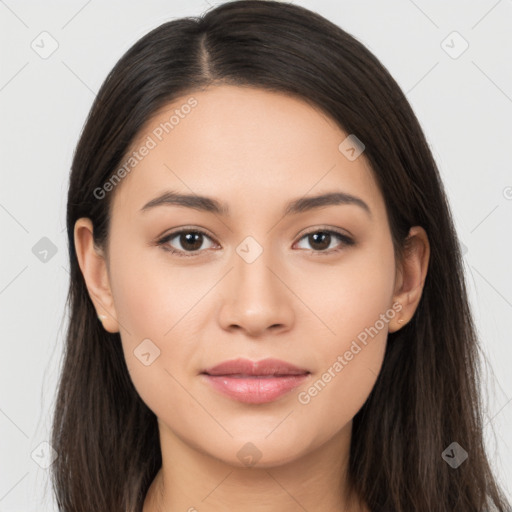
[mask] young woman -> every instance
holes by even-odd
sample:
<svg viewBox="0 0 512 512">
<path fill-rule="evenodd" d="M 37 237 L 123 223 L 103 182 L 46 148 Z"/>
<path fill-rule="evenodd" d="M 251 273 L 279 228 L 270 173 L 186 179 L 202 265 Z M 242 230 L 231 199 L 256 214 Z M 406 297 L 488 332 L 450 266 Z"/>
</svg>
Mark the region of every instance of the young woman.
<svg viewBox="0 0 512 512">
<path fill-rule="evenodd" d="M 163 24 L 142 38 L 120 59 L 99 91 L 80 139 L 72 164 L 67 214 L 71 276 L 69 295 L 70 321 L 51 442 L 60 455 L 51 468 L 60 511 L 158 511 L 459 512 L 506 511 L 509 506 L 494 480 L 484 449 L 478 375 L 477 341 L 465 286 L 460 248 L 438 170 L 417 119 L 399 87 L 376 57 L 342 29 L 307 9 L 275 1 L 242 0 L 221 5 L 199 18 L 182 18 Z"/>
</svg>

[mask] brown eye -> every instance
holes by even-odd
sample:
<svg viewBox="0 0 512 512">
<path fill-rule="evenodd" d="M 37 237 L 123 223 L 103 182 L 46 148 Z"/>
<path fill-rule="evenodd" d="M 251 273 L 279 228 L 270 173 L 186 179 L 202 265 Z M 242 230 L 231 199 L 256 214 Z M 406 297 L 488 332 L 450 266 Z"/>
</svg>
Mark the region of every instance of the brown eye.
<svg viewBox="0 0 512 512">
<path fill-rule="evenodd" d="M 212 240 L 207 234 L 197 230 L 182 230 L 169 234 L 156 243 L 168 251 L 179 256 L 195 256 L 196 254 L 201 252 L 201 249 L 207 249 L 212 247 L 203 247 L 205 240 Z"/>
<path fill-rule="evenodd" d="M 306 234 L 300 240 L 306 240 L 310 247 L 309 248 L 314 252 L 320 254 L 330 254 L 342 249 L 345 246 L 350 246 L 355 244 L 354 240 L 343 234 L 333 230 L 318 230 Z M 337 239 L 339 241 L 338 246 L 333 248 L 331 244 Z"/>
<path fill-rule="evenodd" d="M 324 250 L 329 247 L 331 241 L 331 237 L 330 233 L 326 232 L 319 232 L 308 235 L 308 240 L 314 249 Z"/>
<path fill-rule="evenodd" d="M 195 232 L 191 233 L 184 233 L 180 234 L 178 239 L 182 247 L 186 250 L 192 250 L 192 251 L 200 249 L 203 242 L 203 235 Z"/>
</svg>

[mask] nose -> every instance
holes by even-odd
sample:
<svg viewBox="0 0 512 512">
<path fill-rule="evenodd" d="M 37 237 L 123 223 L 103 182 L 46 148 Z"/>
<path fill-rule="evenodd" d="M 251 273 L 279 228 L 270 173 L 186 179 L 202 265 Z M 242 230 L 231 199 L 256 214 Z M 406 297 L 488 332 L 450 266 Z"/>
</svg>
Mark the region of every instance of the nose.
<svg viewBox="0 0 512 512">
<path fill-rule="evenodd" d="M 219 313 L 219 321 L 223 329 L 231 331 L 240 330 L 252 337 L 264 336 L 268 330 L 275 333 L 288 330 L 292 327 L 295 317 L 293 305 L 294 293 L 289 289 L 290 285 L 281 265 L 277 264 L 275 260 L 270 261 L 270 251 L 264 251 L 255 261 L 248 263 L 237 254 L 234 254 L 234 268 L 223 281 L 222 302 Z"/>
</svg>

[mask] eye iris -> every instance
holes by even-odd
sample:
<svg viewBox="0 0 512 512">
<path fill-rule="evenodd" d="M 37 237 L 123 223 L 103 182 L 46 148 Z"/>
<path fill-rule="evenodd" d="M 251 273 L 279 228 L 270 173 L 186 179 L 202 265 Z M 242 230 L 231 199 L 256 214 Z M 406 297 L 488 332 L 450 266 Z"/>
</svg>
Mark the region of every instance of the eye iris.
<svg viewBox="0 0 512 512">
<path fill-rule="evenodd" d="M 196 250 L 200 248 L 202 244 L 202 233 L 186 233 L 180 235 L 180 243 L 184 249 Z"/>
<path fill-rule="evenodd" d="M 323 232 L 318 232 L 309 235 L 309 241 L 314 249 L 316 244 L 320 244 L 320 247 L 316 247 L 318 249 L 325 249 L 329 247 L 331 239 L 331 235 L 329 233 Z"/>
</svg>

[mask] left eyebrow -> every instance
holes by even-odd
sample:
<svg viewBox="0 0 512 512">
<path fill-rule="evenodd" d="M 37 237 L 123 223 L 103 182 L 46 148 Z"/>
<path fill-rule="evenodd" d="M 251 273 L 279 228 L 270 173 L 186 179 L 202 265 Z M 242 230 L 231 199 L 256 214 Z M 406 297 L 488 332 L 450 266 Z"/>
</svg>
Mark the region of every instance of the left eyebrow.
<svg viewBox="0 0 512 512">
<path fill-rule="evenodd" d="M 148 202 L 141 209 L 142 213 L 158 206 L 169 205 L 180 206 L 225 216 L 229 216 L 230 214 L 228 205 L 210 197 L 186 194 L 182 194 L 172 191 L 167 191 Z M 372 218 L 372 213 L 368 204 L 360 198 L 344 192 L 332 192 L 310 197 L 304 197 L 290 201 L 286 206 L 284 212 L 284 216 L 302 213 L 314 209 L 334 205 L 355 205 L 360 207 Z"/>
<path fill-rule="evenodd" d="M 368 215 L 372 218 L 372 213 L 367 203 L 360 198 L 344 192 L 333 192 L 310 197 L 304 197 L 290 202 L 285 209 L 284 215 L 296 214 L 316 208 L 334 205 L 355 205 L 365 210 Z"/>
</svg>

